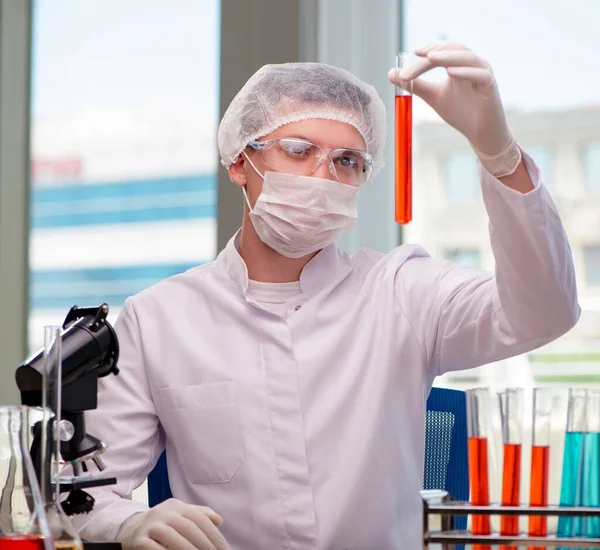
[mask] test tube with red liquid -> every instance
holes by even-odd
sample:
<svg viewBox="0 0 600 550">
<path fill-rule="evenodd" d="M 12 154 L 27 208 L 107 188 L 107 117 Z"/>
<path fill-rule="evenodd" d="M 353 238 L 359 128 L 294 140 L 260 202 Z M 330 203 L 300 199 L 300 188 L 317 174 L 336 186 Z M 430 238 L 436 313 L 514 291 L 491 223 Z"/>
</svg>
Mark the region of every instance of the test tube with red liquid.
<svg viewBox="0 0 600 550">
<path fill-rule="evenodd" d="M 518 506 L 520 502 L 521 467 L 523 420 L 523 388 L 508 388 L 498 393 L 498 397 L 501 416 L 501 422 L 503 446 L 503 467 L 501 505 L 506 506 Z M 503 515 L 501 519 L 500 535 L 516 536 L 519 532 L 519 516 L 511 515 Z M 517 550 L 515 546 L 500 546 L 505 550 Z"/>
<path fill-rule="evenodd" d="M 466 391 L 467 407 L 467 425 L 470 495 L 470 502 L 474 505 L 490 505 L 488 458 L 488 435 L 490 427 L 489 416 L 490 410 L 490 394 L 488 388 L 474 388 Z M 477 535 L 490 535 L 490 515 L 472 515 L 472 534 Z M 473 550 L 489 550 L 492 546 L 486 545 L 473 545 Z"/>
<path fill-rule="evenodd" d="M 548 506 L 549 463 L 550 451 L 552 404 L 552 390 L 545 388 L 534 388 L 533 393 L 533 403 L 531 463 L 530 486 L 530 493 L 529 502 L 531 506 Z M 547 516 L 529 516 L 528 535 L 538 537 L 547 537 Z M 546 547 L 532 546 L 528 550 L 542 550 Z"/>
<path fill-rule="evenodd" d="M 412 219 L 412 86 L 408 84 L 407 89 L 397 86 L 395 88 L 395 219 L 398 224 L 408 224 Z M 412 56 L 404 53 L 398 53 L 396 57 L 396 68 L 404 68 Z"/>
</svg>

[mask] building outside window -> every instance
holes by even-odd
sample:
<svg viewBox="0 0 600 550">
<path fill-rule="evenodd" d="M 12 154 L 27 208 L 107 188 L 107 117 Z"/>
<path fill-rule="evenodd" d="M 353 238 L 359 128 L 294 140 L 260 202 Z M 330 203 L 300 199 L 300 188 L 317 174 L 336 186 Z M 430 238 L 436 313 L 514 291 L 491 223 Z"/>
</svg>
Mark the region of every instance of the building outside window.
<svg viewBox="0 0 600 550">
<path fill-rule="evenodd" d="M 600 195 L 600 142 L 593 142 L 585 145 L 582 150 L 582 158 L 585 186 L 588 192 L 596 195 Z"/>
<path fill-rule="evenodd" d="M 584 247 L 585 278 L 588 286 L 600 287 L 600 245 L 588 245 Z"/>
<path fill-rule="evenodd" d="M 553 152 L 551 148 L 547 146 L 534 146 L 526 148 L 527 153 L 531 156 L 543 175 L 543 183 L 551 190 L 555 183 L 555 170 L 554 161 L 555 161 Z"/>
<path fill-rule="evenodd" d="M 469 151 L 452 153 L 445 157 L 443 167 L 443 186 L 448 201 L 453 203 L 468 204 L 476 202 L 480 196 L 478 164 L 475 155 Z"/>
</svg>

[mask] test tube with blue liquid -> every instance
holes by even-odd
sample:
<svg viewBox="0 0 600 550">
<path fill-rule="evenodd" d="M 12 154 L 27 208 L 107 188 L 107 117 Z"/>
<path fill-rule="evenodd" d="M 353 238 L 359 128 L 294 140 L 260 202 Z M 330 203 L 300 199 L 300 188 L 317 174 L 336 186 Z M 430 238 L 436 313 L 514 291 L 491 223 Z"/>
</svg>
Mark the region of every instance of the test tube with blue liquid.
<svg viewBox="0 0 600 550">
<path fill-rule="evenodd" d="M 600 507 L 600 389 L 570 388 L 569 393 L 568 409 L 561 485 L 560 506 L 575 506 Z M 600 517 L 560 517 L 557 532 L 558 537 L 600 537 Z"/>
<path fill-rule="evenodd" d="M 600 537 L 600 389 L 588 389 L 586 418 L 587 424 L 587 430 L 583 436 L 583 474 L 582 485 L 583 507 L 599 507 L 599 516 L 582 518 L 584 536 L 589 538 Z"/>
</svg>

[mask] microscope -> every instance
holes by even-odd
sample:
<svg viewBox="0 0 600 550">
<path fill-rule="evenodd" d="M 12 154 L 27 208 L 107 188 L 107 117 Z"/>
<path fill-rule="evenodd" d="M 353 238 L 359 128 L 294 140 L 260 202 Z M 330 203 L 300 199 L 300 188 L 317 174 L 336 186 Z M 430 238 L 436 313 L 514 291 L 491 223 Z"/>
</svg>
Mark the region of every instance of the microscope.
<svg viewBox="0 0 600 550">
<path fill-rule="evenodd" d="M 61 493 L 70 493 L 62 505 L 64 512 L 68 515 L 90 512 L 95 500 L 82 489 L 114 484 L 117 480 L 90 474 L 87 462 L 92 461 L 101 473 L 105 468 L 100 456 L 107 448 L 104 443 L 86 431 L 84 411 L 97 409 L 98 379 L 113 374 L 118 375 L 117 361 L 119 354 L 118 340 L 114 330 L 107 320 L 109 309 L 107 303 L 95 308 L 72 307 L 65 318 L 60 334 L 62 353 L 62 368 L 60 425 L 49 424 L 47 437 L 42 437 L 41 422 L 34 428 L 31 453 L 38 480 L 47 479 L 47 489 L 51 490 L 54 484 L 59 483 Z M 44 383 L 44 368 L 48 374 L 54 372 L 57 365 L 49 364 L 42 348 L 17 368 L 16 379 L 23 405 L 38 407 L 42 406 Z M 50 460 L 41 457 L 51 457 L 55 432 L 60 438 L 60 451 L 63 461 L 71 465 L 73 476 L 59 478 L 52 481 L 50 473 Z M 51 396 L 57 389 L 53 384 L 54 377 L 50 376 L 46 391 Z M 47 402 L 51 404 L 55 401 L 50 398 Z M 43 440 L 47 448 L 42 450 Z M 45 475 L 41 475 L 43 468 Z"/>
</svg>

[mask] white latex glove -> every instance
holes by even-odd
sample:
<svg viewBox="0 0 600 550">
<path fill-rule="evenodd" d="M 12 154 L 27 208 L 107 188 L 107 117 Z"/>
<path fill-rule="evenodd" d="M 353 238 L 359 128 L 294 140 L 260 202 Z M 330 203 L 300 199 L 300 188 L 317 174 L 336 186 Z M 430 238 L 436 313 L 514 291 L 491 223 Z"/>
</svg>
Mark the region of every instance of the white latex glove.
<svg viewBox="0 0 600 550">
<path fill-rule="evenodd" d="M 124 550 L 222 550 L 229 549 L 229 545 L 218 529 L 224 520 L 210 508 L 201 506 L 187 504 L 175 499 L 170 499 L 145 512 L 136 514 L 124 522 L 117 536 L 117 542 L 121 543 Z"/>
<path fill-rule="evenodd" d="M 508 125 L 496 82 L 490 65 L 463 45 L 458 43 L 445 41 L 430 44 L 415 51 L 419 59 L 412 65 L 402 69 L 390 69 L 388 76 L 390 81 L 420 97 L 434 109 L 440 117 L 466 137 L 484 166 L 491 173 L 497 177 L 511 174 L 515 171 L 521 160 L 521 152 L 513 137 Z M 417 77 L 436 67 L 445 67 L 449 78 L 442 82 L 429 82 Z"/>
</svg>

